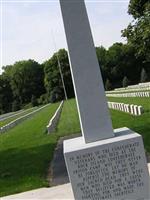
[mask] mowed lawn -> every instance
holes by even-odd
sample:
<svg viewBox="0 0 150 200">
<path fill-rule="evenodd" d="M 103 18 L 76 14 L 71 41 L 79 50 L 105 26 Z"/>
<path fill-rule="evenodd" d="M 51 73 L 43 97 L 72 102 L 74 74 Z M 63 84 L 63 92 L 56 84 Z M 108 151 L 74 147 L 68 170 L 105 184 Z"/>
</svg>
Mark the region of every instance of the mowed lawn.
<svg viewBox="0 0 150 200">
<path fill-rule="evenodd" d="M 140 116 L 133 116 L 124 112 L 119 111 L 110 109 L 110 112 L 112 120 L 113 128 L 127 127 L 142 135 L 143 136 L 144 144 L 146 151 L 150 153 L 150 98 L 143 98 L 137 97 L 135 98 L 108 98 L 108 101 L 121 102 L 127 103 L 129 104 L 142 105 L 144 109 L 144 113 Z M 66 102 L 65 102 L 63 110 L 59 124 L 56 133 L 59 136 L 67 135 L 80 132 L 80 128 L 78 115 L 75 100 L 73 99 Z"/>
<path fill-rule="evenodd" d="M 0 136 L 1 143 L 0 150 L 0 196 L 2 196 L 45 186 L 48 186 L 48 183 L 46 179 L 49 165 L 50 161 L 52 160 L 55 147 L 59 138 L 66 135 L 70 135 L 76 133 L 80 133 L 80 127 L 77 109 L 75 99 L 70 100 L 65 102 L 63 108 L 59 122 L 58 126 L 54 133 L 46 136 L 46 125 L 52 115 L 57 108 L 58 104 L 51 105 L 47 108 L 40 112 L 31 119 L 24 122 L 8 132 L 7 134 Z M 136 117 L 123 112 L 114 110 L 110 110 L 111 115 L 114 128 L 125 127 L 125 126 L 139 133 L 143 136 L 145 148 L 150 153 L 150 98 L 109 98 L 108 100 L 128 103 L 132 104 L 143 105 L 146 112 L 140 116 Z"/>
<path fill-rule="evenodd" d="M 37 113 L 37 114 L 21 123 L 4 134 L 0 134 L 0 196 L 3 196 L 36 188 L 41 187 L 49 185 L 46 180 L 48 166 L 50 161 L 52 158 L 54 148 L 57 140 L 56 136 L 51 137 L 51 135 L 46 135 L 46 126 L 52 116 L 56 110 L 59 104 L 50 105 Z"/>
</svg>

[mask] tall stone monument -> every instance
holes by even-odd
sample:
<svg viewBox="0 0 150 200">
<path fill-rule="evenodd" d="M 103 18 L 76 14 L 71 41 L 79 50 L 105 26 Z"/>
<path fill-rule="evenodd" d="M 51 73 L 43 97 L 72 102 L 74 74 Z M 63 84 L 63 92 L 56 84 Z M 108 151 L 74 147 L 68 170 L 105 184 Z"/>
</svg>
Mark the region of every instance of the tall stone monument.
<svg viewBox="0 0 150 200">
<path fill-rule="evenodd" d="M 84 0 L 60 0 L 60 2 L 63 19 L 69 51 L 71 70 L 75 92 L 80 121 L 82 136 L 77 138 L 64 141 L 64 154 L 67 168 L 75 199 L 80 200 L 125 200 L 129 199 L 140 200 L 148 199 L 148 192 L 149 188 L 148 184 L 148 170 L 144 150 L 142 138 L 140 135 L 126 128 L 124 128 L 113 130 L 108 110 L 103 84 L 92 37 Z"/>
</svg>

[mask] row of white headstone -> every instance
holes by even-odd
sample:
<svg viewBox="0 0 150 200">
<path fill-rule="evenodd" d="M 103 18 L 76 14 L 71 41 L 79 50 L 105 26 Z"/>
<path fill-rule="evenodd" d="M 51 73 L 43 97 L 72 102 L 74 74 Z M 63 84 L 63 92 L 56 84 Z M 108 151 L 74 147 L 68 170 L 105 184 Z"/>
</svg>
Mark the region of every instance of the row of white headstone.
<svg viewBox="0 0 150 200">
<path fill-rule="evenodd" d="M 143 107 L 141 106 L 130 104 L 132 105 L 128 104 L 121 103 L 115 102 L 108 102 L 108 107 L 111 109 L 113 109 L 121 111 L 128 113 L 129 113 L 136 116 L 141 115 L 144 111 Z"/>
<path fill-rule="evenodd" d="M 120 88 L 120 90 L 115 89 L 110 91 L 106 91 L 106 94 L 113 93 L 117 93 L 130 92 L 136 92 L 140 91 L 138 92 L 143 91 L 150 91 L 150 87 L 145 87 L 147 88 L 129 88 L 131 89 L 125 88 Z"/>
<path fill-rule="evenodd" d="M 48 125 L 47 126 L 48 134 L 52 133 L 55 129 L 58 123 L 61 113 L 63 105 L 63 101 L 62 100 L 58 108 L 51 119 L 50 120 Z"/>
<path fill-rule="evenodd" d="M 141 88 L 150 87 L 150 82 L 145 82 L 147 83 L 140 83 L 136 85 L 129 85 L 128 88 Z"/>
<path fill-rule="evenodd" d="M 115 90 L 129 89 L 143 88 L 150 88 L 150 82 L 145 82 L 147 83 L 141 83 L 134 85 L 130 85 L 126 87 L 122 88 L 124 87 L 120 88 L 116 88 Z"/>
<path fill-rule="evenodd" d="M 5 132 L 9 129 L 12 128 L 20 123 L 25 120 L 34 115 L 35 113 L 48 106 L 50 104 L 46 104 L 48 105 L 45 105 L 41 107 L 40 108 L 33 111 L 20 117 L 16 119 L 1 127 L 0 128 L 0 133 L 4 133 Z"/>
<path fill-rule="evenodd" d="M 133 93 L 126 93 L 112 94 L 106 94 L 107 97 L 150 97 L 150 92 L 135 92 Z"/>
</svg>

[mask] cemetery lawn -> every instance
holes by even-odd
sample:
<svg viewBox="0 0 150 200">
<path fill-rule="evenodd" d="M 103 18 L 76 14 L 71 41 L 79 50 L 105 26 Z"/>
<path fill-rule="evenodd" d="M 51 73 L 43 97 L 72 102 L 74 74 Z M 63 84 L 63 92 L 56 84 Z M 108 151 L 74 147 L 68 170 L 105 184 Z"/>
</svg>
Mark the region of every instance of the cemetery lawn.
<svg viewBox="0 0 150 200">
<path fill-rule="evenodd" d="M 141 105 L 145 108 L 145 113 L 140 116 L 133 116 L 129 114 L 119 111 L 110 109 L 111 119 L 112 117 L 113 128 L 127 127 L 142 135 L 143 137 L 145 150 L 150 153 L 150 98 L 143 98 L 137 97 L 135 98 L 108 98 L 108 101 L 121 102 L 132 104 Z M 73 99 L 64 103 L 64 105 L 62 113 L 59 124 L 57 130 L 55 134 L 62 136 L 80 132 L 80 128 L 78 116 L 77 111 L 76 104 L 74 99 Z"/>
<path fill-rule="evenodd" d="M 35 115 L 31 118 L 23 122 L 17 126 L 10 130 L 6 134 L 0 135 L 0 196 L 4 196 L 37 188 L 44 187 L 48 186 L 47 176 L 48 172 L 48 168 L 51 160 L 52 160 L 54 151 L 59 138 L 67 135 L 71 135 L 75 133 L 81 133 L 80 128 L 79 121 L 75 99 L 72 99 L 65 102 L 62 111 L 58 126 L 54 133 L 49 135 L 46 134 L 46 126 L 49 120 L 52 116 L 57 108 L 59 104 L 54 104 L 47 107 L 42 110 Z M 128 103 L 132 104 L 143 105 L 146 112 L 140 116 L 136 117 L 123 112 L 114 110 L 110 110 L 111 115 L 114 128 L 127 127 L 139 133 L 143 136 L 144 141 L 144 145 L 147 152 L 150 152 L 150 102 L 149 98 L 109 98 L 108 100 Z"/>
<path fill-rule="evenodd" d="M 113 128 L 127 127 L 142 135 L 143 137 L 145 150 L 150 153 L 150 98 L 143 98 L 138 97 L 134 98 L 108 98 L 108 101 L 121 102 L 132 104 L 141 105 L 144 107 L 145 113 L 144 113 L 140 116 L 133 116 L 129 114 L 119 111 L 110 109 L 111 119 L 112 117 Z M 61 136 L 82 132 L 80 130 L 79 120 L 76 105 L 76 103 L 74 99 L 73 99 L 64 103 L 64 105 L 61 116 L 60 121 L 58 125 L 58 127 L 55 133 L 56 134 L 60 137 Z"/>
<path fill-rule="evenodd" d="M 48 183 L 46 179 L 47 173 L 48 168 L 50 160 L 52 160 L 53 152 L 57 142 L 57 136 L 55 135 L 51 136 L 46 134 L 46 126 L 56 110 L 59 104 L 59 103 L 55 104 L 52 104 L 43 109 L 36 114 L 5 133 L 0 135 L 0 196 L 4 196 L 41 187 L 48 186 Z"/>
<path fill-rule="evenodd" d="M 78 115 L 75 101 L 74 99 L 64 103 L 63 109 L 58 127 L 54 133 L 54 134 L 47 135 L 46 126 L 58 107 L 60 103 L 53 104 L 43 109 L 36 114 L 5 133 L 0 135 L 0 197 L 30 190 L 42 187 L 48 187 L 49 185 L 47 178 L 49 165 L 53 157 L 53 154 L 59 138 L 66 135 L 80 132 L 80 129 Z"/>
</svg>

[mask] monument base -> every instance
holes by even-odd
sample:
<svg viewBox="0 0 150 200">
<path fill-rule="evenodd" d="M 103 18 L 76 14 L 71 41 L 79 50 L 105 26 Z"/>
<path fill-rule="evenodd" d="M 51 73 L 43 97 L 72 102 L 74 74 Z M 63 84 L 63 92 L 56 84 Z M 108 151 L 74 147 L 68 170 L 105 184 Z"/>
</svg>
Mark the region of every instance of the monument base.
<svg viewBox="0 0 150 200">
<path fill-rule="evenodd" d="M 128 199 L 137 200 L 142 200 L 149 199 L 149 178 L 148 169 L 146 161 L 142 138 L 141 135 L 134 132 L 127 128 L 122 128 L 114 130 L 115 137 L 95 142 L 85 144 L 83 137 L 80 137 L 64 141 L 64 155 L 69 177 L 72 187 L 75 199 L 79 200 L 130 200 Z"/>
</svg>

